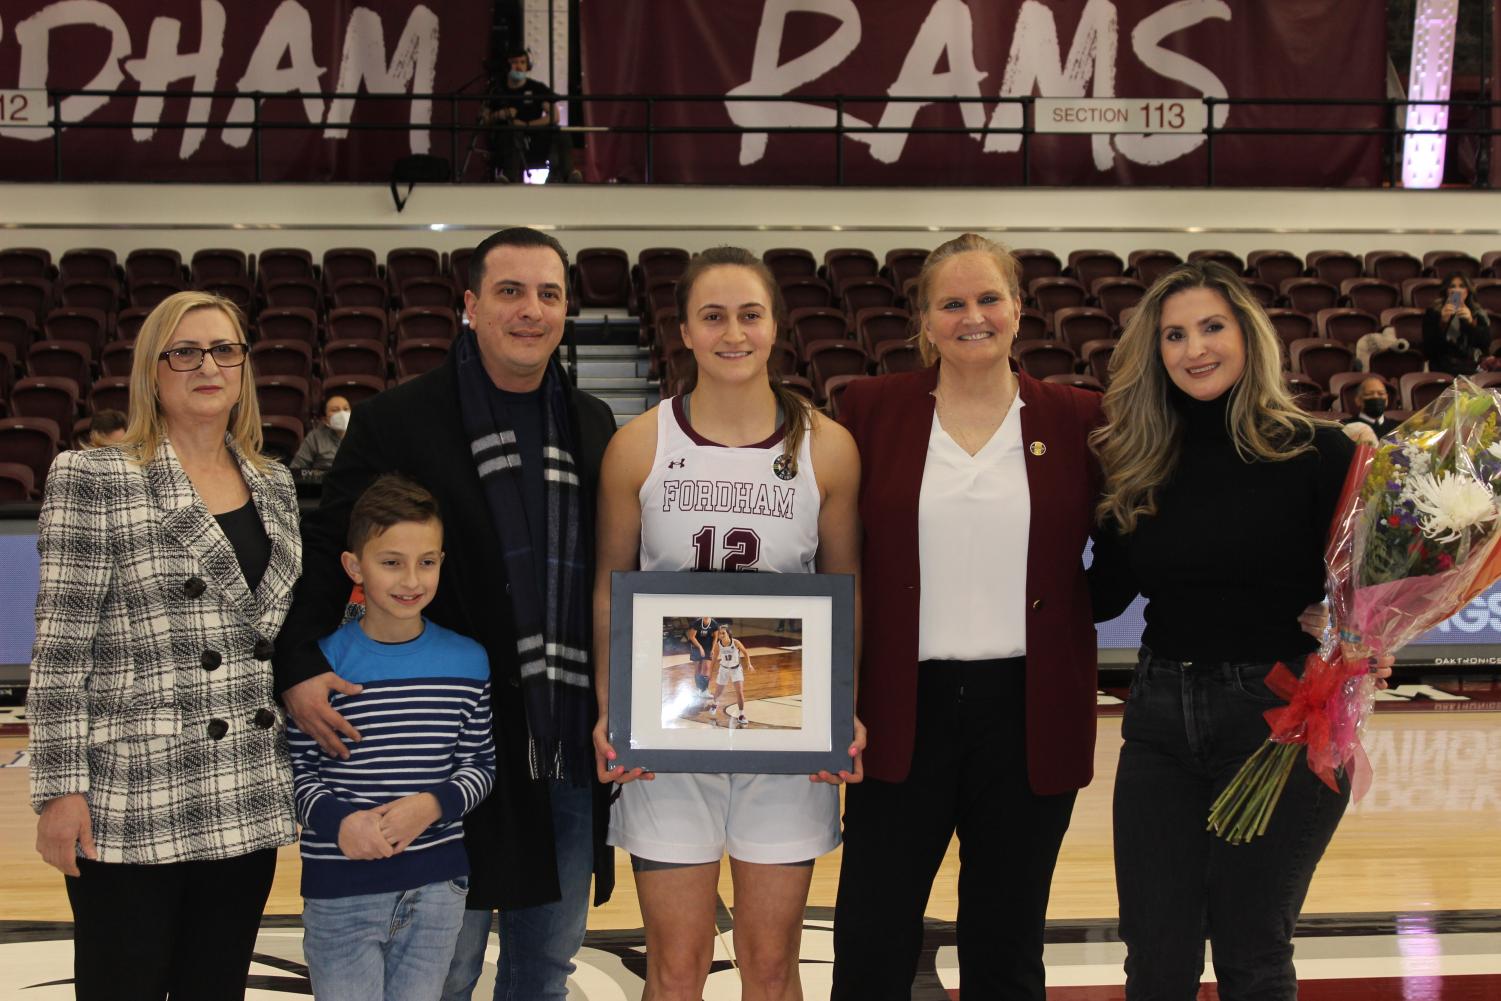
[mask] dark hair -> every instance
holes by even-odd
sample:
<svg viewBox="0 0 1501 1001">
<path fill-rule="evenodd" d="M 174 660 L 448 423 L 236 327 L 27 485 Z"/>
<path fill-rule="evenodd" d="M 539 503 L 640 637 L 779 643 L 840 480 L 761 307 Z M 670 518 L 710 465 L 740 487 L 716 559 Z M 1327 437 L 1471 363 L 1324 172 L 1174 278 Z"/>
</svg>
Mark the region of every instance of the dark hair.
<svg viewBox="0 0 1501 1001">
<path fill-rule="evenodd" d="M 747 268 L 754 273 L 767 290 L 774 327 L 779 334 L 785 325 L 786 310 L 780 287 L 773 274 L 760 257 L 741 247 L 720 246 L 703 251 L 692 258 L 675 286 L 675 298 L 680 323 L 686 325 L 688 318 L 688 306 L 693 286 L 700 277 L 714 268 L 727 266 Z M 771 370 L 769 359 L 767 375 L 772 391 L 783 414 L 784 424 L 784 454 L 787 458 L 790 472 L 795 475 L 797 459 L 802 440 L 810 425 L 807 405 L 799 394 L 784 385 Z"/>
<path fill-rule="evenodd" d="M 508 62 L 513 59 L 525 57 L 528 63 L 528 70 L 532 65 L 532 59 L 530 51 L 525 46 L 519 45 L 515 45 L 507 48 L 505 58 Z"/>
<path fill-rule="evenodd" d="M 351 510 L 346 541 L 349 551 L 359 556 L 363 548 L 373 537 L 402 522 L 426 523 L 436 521 L 441 528 L 442 520 L 437 500 L 430 492 L 412 480 L 398 474 L 385 474 L 378 477 L 360 496 Z"/>
<path fill-rule="evenodd" d="M 123 431 L 127 426 L 127 418 L 125 414 L 115 409 L 102 409 L 95 412 L 89 422 L 88 429 L 91 434 L 105 435 L 117 431 Z"/>
<path fill-rule="evenodd" d="M 566 300 L 569 263 L 567 252 L 557 240 L 548 234 L 526 227 L 511 227 L 500 230 L 488 237 L 475 248 L 468 262 L 468 290 L 478 295 L 484 282 L 487 256 L 493 249 L 504 246 L 527 247 L 543 247 L 551 249 L 558 255 L 563 267 Z"/>
<path fill-rule="evenodd" d="M 1460 281 L 1465 291 L 1464 305 L 1478 318 L 1490 319 L 1476 298 L 1473 285 L 1469 278 L 1463 272 L 1453 271 L 1444 277 L 1442 287 L 1431 308 L 1442 309 L 1445 304 L 1452 284 L 1456 279 Z"/>
</svg>

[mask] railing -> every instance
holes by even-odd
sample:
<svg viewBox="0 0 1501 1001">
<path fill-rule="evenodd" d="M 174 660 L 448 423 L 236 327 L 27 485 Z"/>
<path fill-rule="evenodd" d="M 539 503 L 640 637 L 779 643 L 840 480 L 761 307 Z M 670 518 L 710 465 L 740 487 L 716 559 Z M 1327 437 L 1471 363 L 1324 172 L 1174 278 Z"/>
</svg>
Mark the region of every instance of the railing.
<svg viewBox="0 0 1501 1001">
<path fill-rule="evenodd" d="M 63 141 L 67 131 L 151 129 L 161 131 L 249 129 L 251 139 L 252 175 L 242 181 L 265 182 L 265 136 L 275 133 L 330 130 L 445 135 L 452 182 L 462 181 L 461 156 L 491 131 L 551 132 L 554 127 L 488 126 L 477 123 L 478 113 L 490 96 L 478 94 L 296 92 L 291 93 L 161 90 L 128 92 L 48 88 L 51 115 L 44 127 L 51 131 L 53 181 L 69 180 Z M 1020 138 L 1021 185 L 1032 184 L 1032 144 L 1037 135 L 1033 97 L 722 95 L 559 95 L 554 99 L 575 111 L 624 104 L 642 108 L 640 124 L 563 126 L 561 131 L 585 135 L 645 136 L 641 177 L 647 184 L 656 181 L 656 141 L 667 135 L 794 135 L 833 138 L 832 160 L 822 184 L 846 185 L 846 138 L 871 135 L 1014 135 Z M 1408 105 L 1437 105 L 1483 111 L 1488 121 L 1498 121 L 1501 102 L 1476 99 L 1424 100 L 1386 99 L 1204 98 L 1205 124 L 1201 131 L 1174 134 L 1204 136 L 1204 186 L 1216 187 L 1216 141 L 1238 136 L 1367 136 L 1380 139 L 1387 183 L 1398 186 L 1402 159 L 1401 139 L 1409 134 L 1495 138 L 1501 130 L 1493 127 L 1449 128 L 1440 133 L 1395 124 Z M 100 120 L 97 113 L 77 121 L 63 118 L 62 101 L 72 97 L 250 100 L 249 119 L 168 121 Z M 662 124 L 660 111 L 665 104 L 825 104 L 834 112 L 834 124 L 826 126 L 762 126 Z M 1022 124 L 1014 126 L 890 126 L 847 124 L 851 106 L 896 104 L 946 105 L 1017 106 Z M 448 120 L 424 123 L 273 121 L 265 116 L 268 104 L 352 100 L 365 111 L 378 104 L 431 101 L 433 110 L 446 109 Z M 1248 107 L 1311 109 L 1345 108 L 1379 110 L 1386 125 L 1367 127 L 1216 127 L 1215 109 Z M 1492 186 L 1485 166 L 1487 142 L 1483 147 L 1475 186 Z M 14 179 L 0 164 L 0 181 Z M 1117 130 L 1100 129 L 1073 135 L 1112 133 Z"/>
</svg>

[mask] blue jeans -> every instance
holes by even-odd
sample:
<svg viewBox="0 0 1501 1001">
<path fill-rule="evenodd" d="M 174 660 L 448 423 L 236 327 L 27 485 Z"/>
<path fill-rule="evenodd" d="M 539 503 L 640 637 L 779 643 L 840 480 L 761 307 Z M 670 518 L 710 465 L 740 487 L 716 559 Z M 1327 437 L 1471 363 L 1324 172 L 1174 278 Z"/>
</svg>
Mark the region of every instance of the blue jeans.
<svg viewBox="0 0 1501 1001">
<path fill-rule="evenodd" d="M 468 879 L 431 883 L 412 890 L 335 898 L 304 900 L 304 952 L 317 1001 L 434 1001 L 439 998 L 462 924 Z"/>
<path fill-rule="evenodd" d="M 1265 834 L 1245 845 L 1232 845 L 1205 829 L 1211 804 L 1270 733 L 1262 712 L 1285 703 L 1264 684 L 1272 664 L 1180 662 L 1159 658 L 1144 650 L 1136 668 L 1122 726 L 1123 745 L 1114 792 L 1114 837 L 1121 938 L 1127 946 L 1125 995 L 1128 1001 L 1189 1001 L 1198 997 L 1206 937 L 1211 941 L 1219 996 L 1224 1001 L 1293 1001 L 1298 996 L 1291 938 L 1316 866 L 1345 810 L 1349 786 L 1343 779 L 1338 793 L 1325 786 L 1299 755 Z M 1301 657 L 1287 664 L 1300 672 Z"/>
<path fill-rule="evenodd" d="M 581 947 L 585 932 L 593 867 L 592 790 L 554 781 L 549 789 L 561 899 L 548 904 L 502 911 L 499 916 L 500 951 L 494 1001 L 567 1001 L 567 980 L 574 970 L 573 958 Z M 480 976 L 493 913 L 484 909 L 467 911 L 442 996 L 442 1001 L 469 1001 Z M 514 864 L 527 865 L 527 859 L 516 859 Z"/>
</svg>

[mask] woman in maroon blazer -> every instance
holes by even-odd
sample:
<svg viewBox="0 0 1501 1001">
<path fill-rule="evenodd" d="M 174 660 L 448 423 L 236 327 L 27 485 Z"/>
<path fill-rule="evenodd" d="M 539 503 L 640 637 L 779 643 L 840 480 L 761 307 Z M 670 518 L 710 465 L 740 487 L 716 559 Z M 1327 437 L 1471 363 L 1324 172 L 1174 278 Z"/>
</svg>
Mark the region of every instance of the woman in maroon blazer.
<svg viewBox="0 0 1501 1001">
<path fill-rule="evenodd" d="M 1077 790 L 1091 781 L 1095 733 L 1096 641 L 1081 556 L 1093 524 L 1099 477 L 1086 437 L 1099 422 L 1099 396 L 1014 372 L 1009 359 L 1020 310 L 1018 262 L 1003 246 L 968 233 L 931 252 L 915 292 L 920 346 L 929 368 L 851 384 L 843 398 L 844 421 L 857 440 L 862 460 L 863 627 L 857 712 L 868 728 L 864 784 L 847 790 L 844 849 L 836 913 L 833 999 L 909 998 L 922 943 L 923 913 L 935 875 L 955 831 L 961 840 L 958 934 L 961 998 L 1044 998 L 1043 929 L 1051 876 Z"/>
</svg>

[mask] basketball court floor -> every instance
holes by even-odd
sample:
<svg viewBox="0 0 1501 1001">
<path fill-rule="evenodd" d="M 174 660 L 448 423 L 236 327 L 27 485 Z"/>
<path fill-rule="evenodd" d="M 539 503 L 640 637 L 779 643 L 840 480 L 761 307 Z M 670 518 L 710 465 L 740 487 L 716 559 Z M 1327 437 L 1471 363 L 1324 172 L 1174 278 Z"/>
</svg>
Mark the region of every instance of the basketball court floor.
<svg viewBox="0 0 1501 1001">
<path fill-rule="evenodd" d="M 1303 1001 L 1493 1001 L 1501 996 L 1501 680 L 1488 678 L 1398 691 L 1384 698 L 1365 739 L 1376 776 L 1371 792 L 1348 812 L 1316 876 L 1297 934 L 1297 960 Z M 1110 793 L 1120 741 L 1119 699 L 1102 692 L 1095 782 L 1080 795 L 1059 863 L 1049 913 L 1047 959 L 1050 1001 L 1110 1001 L 1123 997 L 1110 838 Z M 69 912 L 60 877 L 33 853 L 34 819 L 26 803 L 26 731 L 17 711 L 0 717 L 0 1001 L 72 998 Z M 645 967 L 640 918 L 627 859 L 617 853 L 617 892 L 607 906 L 594 909 L 570 997 L 590 1001 L 637 1001 Z M 297 856 L 290 846 L 284 849 L 251 974 L 249 997 L 266 1000 L 311 996 L 301 958 Z M 953 845 L 929 903 L 925 955 L 913 997 L 925 1001 L 955 997 L 958 984 L 953 924 L 958 851 Z M 831 920 L 839 863 L 838 851 L 818 861 L 803 934 L 801 975 L 807 999 L 827 996 L 832 959 Z M 707 1001 L 739 998 L 733 943 L 734 899 L 726 868 L 722 878 L 717 957 L 705 993 Z M 788 693 L 747 685 L 747 715 L 754 725 L 759 707 L 786 714 Z M 771 666 L 780 650 L 774 637 L 746 637 L 753 661 Z M 475 997 L 490 998 L 491 966 Z M 1200 999 L 1213 1001 L 1216 992 L 1207 983 Z M 1002 886 L 994 906 L 1005 906 Z"/>
</svg>

